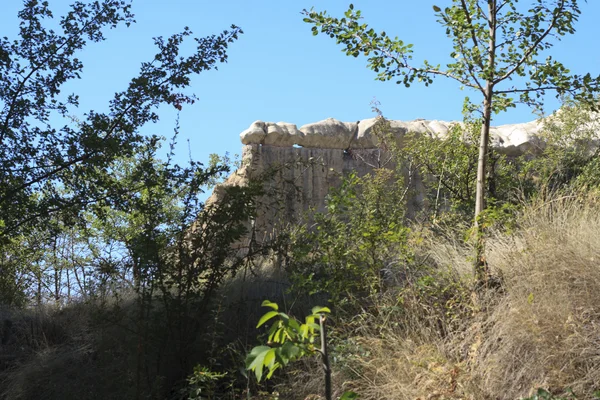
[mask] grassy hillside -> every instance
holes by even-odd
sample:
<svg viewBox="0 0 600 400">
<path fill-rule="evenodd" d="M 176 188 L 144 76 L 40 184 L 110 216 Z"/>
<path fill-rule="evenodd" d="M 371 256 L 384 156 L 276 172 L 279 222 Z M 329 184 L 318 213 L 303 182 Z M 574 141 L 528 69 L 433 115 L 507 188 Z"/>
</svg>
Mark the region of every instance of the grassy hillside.
<svg viewBox="0 0 600 400">
<path fill-rule="evenodd" d="M 592 399 L 600 381 L 600 272 L 600 201 L 596 195 L 558 197 L 525 205 L 513 228 L 489 234 L 488 259 L 495 280 L 478 297 L 473 294 L 470 257 L 472 249 L 450 232 L 435 232 L 425 227 L 414 234 L 421 238 L 415 248 L 413 263 L 395 281 L 375 297 L 361 300 L 362 308 L 353 308 L 354 315 L 340 307 L 333 318 L 331 338 L 334 382 L 337 392 L 352 389 L 367 399 L 516 399 L 530 395 L 540 387 L 558 395 L 570 389 L 581 399 Z M 130 332 L 128 312 L 125 300 L 123 305 L 75 304 L 60 310 L 50 308 L 34 311 L 3 311 L 3 319 L 12 321 L 12 327 L 4 328 L 2 396 L 7 399 L 54 399 L 135 398 L 132 387 L 136 350 L 135 335 Z M 232 310 L 240 306 L 243 296 L 223 309 L 220 321 L 208 324 L 197 345 L 197 362 L 207 364 L 210 357 L 222 358 L 211 363 L 214 369 L 224 368 L 231 375 L 215 383 L 213 398 L 242 398 L 248 383 L 236 370 L 242 363 L 244 351 L 256 343 L 250 324 L 256 320 L 259 299 L 267 297 L 276 298 L 282 284 L 258 287 L 255 280 L 248 288 L 246 300 L 252 297 L 256 300 L 236 315 Z M 307 360 L 276 376 L 275 381 L 262 388 L 267 392 L 278 392 L 281 399 L 304 399 L 321 392 L 322 376 L 317 360 Z M 168 380 L 168 351 L 161 358 L 159 349 L 149 350 L 145 356 L 164 364 L 156 370 L 143 398 L 181 398 L 159 386 Z M 232 282 L 226 291 L 231 298 L 245 286 Z M 151 333 L 160 333 L 160 323 Z"/>
</svg>

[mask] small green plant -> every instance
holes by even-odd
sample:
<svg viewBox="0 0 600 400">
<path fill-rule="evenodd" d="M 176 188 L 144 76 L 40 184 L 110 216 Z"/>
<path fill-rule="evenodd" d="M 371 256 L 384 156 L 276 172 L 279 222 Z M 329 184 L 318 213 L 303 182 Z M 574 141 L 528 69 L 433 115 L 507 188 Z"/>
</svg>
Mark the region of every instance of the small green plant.
<svg viewBox="0 0 600 400">
<path fill-rule="evenodd" d="M 327 349 L 325 320 L 326 322 L 326 315 L 330 313 L 330 308 L 318 306 L 313 307 L 311 314 L 306 317 L 304 323 L 279 311 L 279 305 L 268 300 L 264 300 L 262 306 L 272 308 L 261 317 L 257 325 L 258 328 L 271 320 L 276 318 L 269 330 L 267 345 L 255 346 L 246 358 L 246 368 L 254 372 L 259 383 L 263 376 L 265 366 L 269 371 L 265 378 L 270 379 L 276 370 L 287 365 L 291 362 L 307 356 L 320 355 L 322 361 L 325 377 L 325 396 L 327 400 L 332 400 L 331 379 L 331 371 Z M 338 400 L 350 400 L 358 398 L 358 394 L 351 392 L 346 392 Z"/>
<path fill-rule="evenodd" d="M 212 371 L 206 367 L 199 365 L 195 367 L 193 372 L 187 379 L 188 386 L 181 390 L 182 399 L 189 400 L 208 400 L 215 399 L 215 387 L 218 381 L 226 376 L 226 373 L 217 373 Z"/>
</svg>

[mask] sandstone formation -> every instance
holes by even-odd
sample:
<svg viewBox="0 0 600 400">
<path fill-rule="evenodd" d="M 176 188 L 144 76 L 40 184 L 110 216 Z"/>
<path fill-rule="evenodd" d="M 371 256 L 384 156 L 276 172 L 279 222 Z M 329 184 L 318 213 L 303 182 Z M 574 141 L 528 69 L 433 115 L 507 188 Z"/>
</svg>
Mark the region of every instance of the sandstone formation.
<svg viewBox="0 0 600 400">
<path fill-rule="evenodd" d="M 342 122 L 332 118 L 321 121 L 305 125 L 298 129 L 294 124 L 282 122 L 274 123 L 270 122 L 256 121 L 246 130 L 241 133 L 240 137 L 243 144 L 267 145 L 281 147 L 293 147 L 346 150 L 351 149 L 370 149 L 377 148 L 378 140 L 373 131 L 377 118 L 368 119 L 356 122 Z M 492 145 L 504 154 L 513 155 L 518 155 L 540 144 L 537 135 L 541 128 L 541 122 L 533 121 L 529 123 L 505 125 L 491 128 Z M 402 121 L 390 120 L 390 132 L 400 143 L 405 135 L 409 132 L 429 135 L 434 138 L 443 138 L 455 122 L 418 120 L 410 121 Z"/>
<path fill-rule="evenodd" d="M 343 122 L 330 118 L 325 120 L 299 127 L 293 124 L 282 122 L 277 123 L 257 121 L 240 134 L 243 146 L 243 166 L 222 185 L 238 185 L 269 170 L 274 171 L 266 183 L 268 194 L 262 201 L 258 216 L 252 223 L 258 235 L 271 236 L 281 224 L 291 222 L 314 209 L 322 211 L 329 189 L 339 184 L 341 176 L 353 171 L 361 176 L 386 162 L 385 155 L 378 147 L 378 137 L 375 132 L 376 118 L 354 122 Z M 498 126 L 491 129 L 492 145 L 501 152 L 510 156 L 516 156 L 542 145 L 538 137 L 542 125 L 537 120 L 528 123 Z M 411 121 L 392 121 L 389 127 L 394 138 L 401 147 L 407 132 L 421 134 L 436 138 L 443 138 L 455 122 L 417 120 Z M 414 214 L 423 204 L 422 185 L 419 176 L 411 176 L 409 181 L 415 194 L 407 203 L 408 214 Z M 218 201 L 221 188 L 217 187 L 209 202 Z"/>
</svg>

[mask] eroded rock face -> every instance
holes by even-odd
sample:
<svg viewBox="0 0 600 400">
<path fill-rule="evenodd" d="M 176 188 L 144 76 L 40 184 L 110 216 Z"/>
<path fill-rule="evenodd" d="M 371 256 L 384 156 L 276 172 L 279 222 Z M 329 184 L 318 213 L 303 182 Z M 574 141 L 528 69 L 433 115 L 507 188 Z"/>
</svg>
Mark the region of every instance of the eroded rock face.
<svg viewBox="0 0 600 400">
<path fill-rule="evenodd" d="M 343 122 L 330 118 L 325 120 L 305 125 L 298 129 L 296 125 L 284 122 L 277 123 L 257 121 L 240 134 L 243 147 L 244 166 L 233 174 L 223 185 L 242 185 L 249 179 L 256 177 L 269 170 L 274 171 L 266 183 L 268 194 L 262 199 L 257 218 L 252 223 L 257 236 L 268 237 L 274 235 L 277 227 L 304 217 L 314 209 L 319 211 L 324 209 L 326 197 L 331 188 L 338 185 L 343 175 L 354 172 L 361 176 L 371 172 L 382 160 L 382 150 L 378 149 L 379 140 L 377 132 L 376 118 L 353 122 Z M 543 146 L 538 136 L 543 125 L 537 120 L 528 123 L 498 126 L 491 129 L 491 144 L 499 151 L 510 156 L 516 156 Z M 408 133 L 420 134 L 439 139 L 446 137 L 449 131 L 456 122 L 418 120 L 410 121 L 400 121 L 390 120 L 389 131 L 402 148 Z M 410 217 L 424 206 L 424 188 L 419 176 L 410 176 L 412 198 L 408 199 L 407 210 Z M 209 202 L 218 201 L 220 190 L 217 186 Z"/>
</svg>

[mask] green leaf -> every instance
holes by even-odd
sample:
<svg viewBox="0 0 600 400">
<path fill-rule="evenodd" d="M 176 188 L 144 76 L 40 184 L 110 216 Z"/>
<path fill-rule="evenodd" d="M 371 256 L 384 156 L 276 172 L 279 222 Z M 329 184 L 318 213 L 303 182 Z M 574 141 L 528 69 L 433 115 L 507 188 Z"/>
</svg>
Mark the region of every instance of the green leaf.
<svg viewBox="0 0 600 400">
<path fill-rule="evenodd" d="M 275 349 L 271 348 L 265 355 L 263 362 L 263 364 L 269 368 L 270 369 L 272 368 L 275 362 Z"/>
<path fill-rule="evenodd" d="M 273 324 L 269 330 L 269 341 L 273 341 L 273 337 L 276 336 L 277 332 L 279 332 L 281 329 L 281 323 L 277 323 L 279 324 Z"/>
<path fill-rule="evenodd" d="M 263 352 L 270 349 L 270 346 L 266 346 L 262 345 L 264 346 L 255 346 L 247 356 L 245 362 L 246 360 L 246 369 L 250 369 L 251 364 L 255 361 L 256 357 Z"/>
<path fill-rule="evenodd" d="M 279 313 L 279 316 L 282 320 L 284 324 L 288 325 L 290 320 L 293 320 L 293 318 L 290 318 L 287 314 L 283 313 Z"/>
<path fill-rule="evenodd" d="M 321 313 L 331 313 L 331 310 L 327 307 L 315 306 L 317 307 L 313 307 L 312 312 L 313 315 Z"/>
<path fill-rule="evenodd" d="M 278 311 L 278 307 L 277 303 L 272 302 L 268 300 L 264 300 L 261 305 L 261 306 L 265 307 L 269 307 L 275 310 L 276 311 Z"/>
<path fill-rule="evenodd" d="M 298 332 L 300 328 L 300 323 L 299 325 L 298 321 L 293 318 L 289 320 L 289 325 L 294 331 Z"/>
<path fill-rule="evenodd" d="M 282 332 L 283 334 L 283 329 L 277 329 L 273 334 L 269 336 L 269 341 L 275 343 L 280 343 L 283 341 Z"/>
<path fill-rule="evenodd" d="M 269 320 L 278 315 L 278 312 L 276 311 L 269 311 L 261 317 L 256 327 L 257 328 L 261 326 Z"/>
<path fill-rule="evenodd" d="M 286 342 L 283 346 L 278 349 L 281 360 L 285 365 L 296 358 L 301 352 L 300 348 L 292 342 Z"/>
<path fill-rule="evenodd" d="M 338 399 L 341 400 L 353 400 L 358 398 L 359 397 L 356 393 L 351 391 L 347 391 Z"/>
<path fill-rule="evenodd" d="M 267 346 L 258 346 L 253 349 L 249 355 L 246 360 L 248 370 L 253 370 L 258 382 L 260 382 L 262 377 L 264 364 L 264 360 L 266 356 L 272 349 Z M 248 366 L 248 360 L 249 362 L 251 358 L 251 361 Z M 255 357 L 252 360 L 251 357 Z"/>
<path fill-rule="evenodd" d="M 441 8 L 435 5 L 433 5 L 433 8 L 434 12 L 440 12 L 441 10 Z"/>
<path fill-rule="evenodd" d="M 315 323 L 309 323 L 311 324 L 307 324 L 311 331 L 312 332 L 321 330 L 320 329 L 320 325 Z"/>
<path fill-rule="evenodd" d="M 308 334 L 309 328 L 307 324 L 302 324 L 299 331 L 301 337 L 304 339 L 307 339 L 309 335 Z"/>
<path fill-rule="evenodd" d="M 269 369 L 269 373 L 266 375 L 266 379 L 270 379 L 275 371 L 280 367 L 280 365 L 279 363 L 275 363 L 272 368 Z"/>
</svg>

